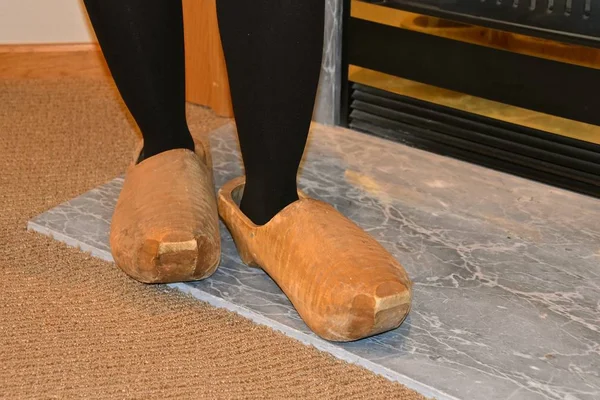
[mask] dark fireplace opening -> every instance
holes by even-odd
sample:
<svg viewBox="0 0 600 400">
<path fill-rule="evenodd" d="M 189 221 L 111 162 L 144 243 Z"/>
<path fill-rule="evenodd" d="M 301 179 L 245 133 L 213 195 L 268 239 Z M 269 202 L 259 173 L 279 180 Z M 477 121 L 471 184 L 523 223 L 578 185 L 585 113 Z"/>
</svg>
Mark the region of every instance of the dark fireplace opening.
<svg viewBox="0 0 600 400">
<path fill-rule="evenodd" d="M 375 1 L 348 0 L 345 9 L 341 124 L 354 129 L 590 195 L 600 197 L 600 96 L 595 92 L 600 86 L 600 0 L 468 0 Z"/>
</svg>

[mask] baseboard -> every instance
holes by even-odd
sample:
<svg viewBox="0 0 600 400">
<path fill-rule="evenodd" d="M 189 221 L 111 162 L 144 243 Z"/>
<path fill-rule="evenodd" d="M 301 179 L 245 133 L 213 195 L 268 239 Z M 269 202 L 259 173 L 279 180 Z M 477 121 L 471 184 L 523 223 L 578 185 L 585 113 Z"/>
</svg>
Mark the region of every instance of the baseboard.
<svg viewBox="0 0 600 400">
<path fill-rule="evenodd" d="M 36 53 L 59 52 L 63 53 L 66 52 L 100 51 L 99 45 L 96 43 L 63 43 L 49 44 L 46 43 L 42 44 L 0 44 L 0 53 Z"/>
<path fill-rule="evenodd" d="M 46 44 L 0 45 L 0 79 L 35 79 L 77 77 L 109 78 L 110 74 L 103 58 L 98 43 L 69 43 L 67 44 Z"/>
</svg>

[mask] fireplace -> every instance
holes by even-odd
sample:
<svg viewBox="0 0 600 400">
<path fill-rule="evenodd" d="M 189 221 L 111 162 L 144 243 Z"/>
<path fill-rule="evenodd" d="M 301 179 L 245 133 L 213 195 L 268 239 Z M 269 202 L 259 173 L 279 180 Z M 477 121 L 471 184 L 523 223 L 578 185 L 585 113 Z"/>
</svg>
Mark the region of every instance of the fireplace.
<svg viewBox="0 0 600 400">
<path fill-rule="evenodd" d="M 342 62 L 341 124 L 354 129 L 561 187 L 600 197 L 600 74 L 600 0 L 399 0 L 375 1 L 347 0 L 345 5 Z"/>
</svg>

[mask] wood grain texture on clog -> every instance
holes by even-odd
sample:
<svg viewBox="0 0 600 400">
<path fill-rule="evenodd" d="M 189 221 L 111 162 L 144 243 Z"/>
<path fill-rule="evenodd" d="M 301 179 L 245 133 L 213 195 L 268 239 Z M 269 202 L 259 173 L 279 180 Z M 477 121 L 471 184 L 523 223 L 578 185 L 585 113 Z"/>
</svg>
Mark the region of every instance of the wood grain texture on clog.
<svg viewBox="0 0 600 400">
<path fill-rule="evenodd" d="M 220 214 L 233 236 L 242 260 L 247 264 L 259 266 L 267 272 L 286 294 L 308 326 L 321 337 L 334 341 L 352 341 L 393 329 L 401 324 L 409 312 L 412 296 L 410 279 L 398 261 L 373 238 L 331 206 L 321 201 L 303 197 L 285 208 L 265 225 L 257 226 L 242 213 L 238 206 L 243 191 L 244 179 L 238 178 L 228 183 L 219 191 L 218 204 Z"/>
<path fill-rule="evenodd" d="M 212 274 L 218 266 L 221 250 L 216 199 L 213 185 L 209 154 L 200 143 L 196 143 L 196 153 L 186 149 L 171 150 L 151 157 L 128 169 L 123 187 L 112 218 L 110 238 L 111 251 L 117 265 L 132 278 L 145 283 L 164 283 L 205 279 Z"/>
</svg>

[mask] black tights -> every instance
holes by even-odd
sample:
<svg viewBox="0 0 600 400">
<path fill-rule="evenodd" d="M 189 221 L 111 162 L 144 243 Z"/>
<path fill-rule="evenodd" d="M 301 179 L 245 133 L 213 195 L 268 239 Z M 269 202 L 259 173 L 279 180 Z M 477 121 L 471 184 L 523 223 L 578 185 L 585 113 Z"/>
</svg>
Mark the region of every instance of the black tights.
<svg viewBox="0 0 600 400">
<path fill-rule="evenodd" d="M 246 175 L 246 185 L 241 204 L 242 211 L 257 224 L 264 224 L 283 208 L 297 199 L 296 176 L 305 145 L 315 98 L 321 62 L 324 15 L 324 0 L 217 0 L 218 18 L 230 83 L 233 105 Z M 126 104 L 141 130 L 144 140 L 143 157 L 147 158 L 167 150 L 194 147 L 185 117 L 185 82 L 182 5 L 180 1 L 166 0 L 84 0 L 87 10 L 115 82 Z"/>
</svg>

